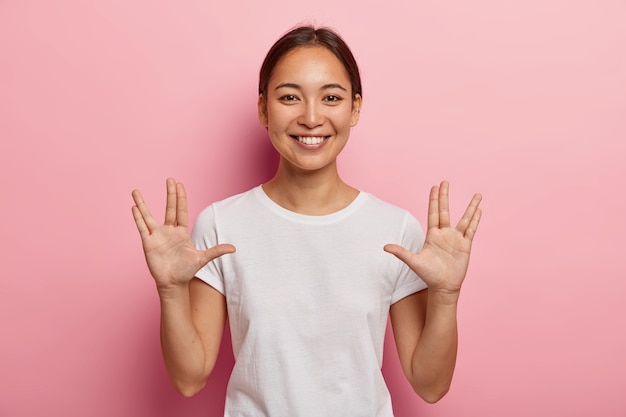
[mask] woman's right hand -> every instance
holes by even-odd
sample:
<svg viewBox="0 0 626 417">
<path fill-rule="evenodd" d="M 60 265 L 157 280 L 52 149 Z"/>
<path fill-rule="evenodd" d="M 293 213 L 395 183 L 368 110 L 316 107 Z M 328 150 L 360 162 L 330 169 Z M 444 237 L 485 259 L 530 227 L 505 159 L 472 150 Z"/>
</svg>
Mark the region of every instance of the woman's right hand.
<svg viewBox="0 0 626 417">
<path fill-rule="evenodd" d="M 158 224 L 152 216 L 139 190 L 134 190 L 132 194 L 135 204 L 131 209 L 141 238 L 147 264 L 159 290 L 187 285 L 199 270 L 210 261 L 224 254 L 236 252 L 234 246 L 227 244 L 220 244 L 204 251 L 198 250 L 193 245 L 189 236 L 187 204 L 185 189 L 182 183 L 178 183 L 170 177 L 166 182 L 167 186 L 167 196 L 165 220 L 163 225 Z"/>
</svg>

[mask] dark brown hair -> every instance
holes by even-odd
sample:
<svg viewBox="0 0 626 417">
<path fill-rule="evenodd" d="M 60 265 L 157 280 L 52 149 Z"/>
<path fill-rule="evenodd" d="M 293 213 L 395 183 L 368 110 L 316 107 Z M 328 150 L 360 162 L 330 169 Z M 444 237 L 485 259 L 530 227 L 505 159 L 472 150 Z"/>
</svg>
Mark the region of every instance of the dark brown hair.
<svg viewBox="0 0 626 417">
<path fill-rule="evenodd" d="M 259 79 L 259 94 L 264 94 L 267 88 L 268 83 L 277 64 L 286 54 L 295 48 L 309 46 L 320 46 L 324 47 L 334 54 L 344 66 L 349 76 L 351 84 L 353 99 L 357 94 L 362 95 L 361 81 L 358 67 L 355 58 L 346 43 L 339 35 L 329 28 L 320 28 L 316 29 L 312 26 L 300 26 L 291 30 L 281 37 L 271 48 L 267 54 L 261 67 Z"/>
</svg>

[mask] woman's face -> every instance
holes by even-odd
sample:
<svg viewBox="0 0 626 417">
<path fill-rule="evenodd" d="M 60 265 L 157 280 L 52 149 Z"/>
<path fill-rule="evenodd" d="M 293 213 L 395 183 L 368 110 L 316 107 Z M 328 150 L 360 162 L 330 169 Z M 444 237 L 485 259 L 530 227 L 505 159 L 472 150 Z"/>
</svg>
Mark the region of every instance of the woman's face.
<svg viewBox="0 0 626 417">
<path fill-rule="evenodd" d="M 259 96 L 259 117 L 261 124 L 267 128 L 271 142 L 281 156 L 281 162 L 290 164 L 295 170 L 314 171 L 335 165 L 336 158 L 347 142 L 351 127 L 357 124 L 361 103 L 361 97 L 352 98 L 350 78 L 343 65 L 333 53 L 321 46 L 307 46 L 294 49 L 284 56 L 275 67 L 264 96 Z"/>
</svg>

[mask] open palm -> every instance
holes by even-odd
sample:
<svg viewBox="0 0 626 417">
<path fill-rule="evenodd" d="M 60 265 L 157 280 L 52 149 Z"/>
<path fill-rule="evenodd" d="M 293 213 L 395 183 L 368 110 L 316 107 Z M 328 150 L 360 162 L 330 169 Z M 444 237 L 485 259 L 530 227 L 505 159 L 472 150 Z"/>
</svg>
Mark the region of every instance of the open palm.
<svg viewBox="0 0 626 417">
<path fill-rule="evenodd" d="M 414 253 L 401 246 L 393 244 L 386 245 L 384 249 L 406 263 L 413 271 L 419 275 L 428 286 L 430 290 L 440 290 L 454 292 L 459 291 L 465 277 L 469 262 L 472 241 L 477 229 L 482 212 L 478 206 L 482 197 L 478 194 L 474 195 L 465 212 L 455 227 L 451 226 L 449 207 L 449 182 L 443 181 L 440 185 L 432 187 L 430 194 L 428 214 L 428 224 L 424 246 L 420 252 Z"/>
<path fill-rule="evenodd" d="M 165 220 L 163 225 L 158 224 L 152 216 L 139 190 L 134 190 L 132 194 L 135 204 L 132 208 L 133 215 L 141 238 L 144 252 L 149 269 L 158 287 L 166 287 L 186 284 L 195 276 L 196 272 L 213 259 L 227 253 L 235 252 L 233 245 L 221 244 L 203 251 L 196 249 L 190 239 L 188 229 L 188 218 L 186 192 L 183 185 L 170 178 L 167 182 L 167 196 Z"/>
</svg>

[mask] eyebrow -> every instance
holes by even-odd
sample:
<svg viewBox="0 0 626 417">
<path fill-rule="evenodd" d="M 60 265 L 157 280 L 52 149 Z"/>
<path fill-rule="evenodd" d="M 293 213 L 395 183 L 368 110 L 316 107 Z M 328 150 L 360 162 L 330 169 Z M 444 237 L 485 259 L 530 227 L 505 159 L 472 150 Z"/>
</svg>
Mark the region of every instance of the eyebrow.
<svg viewBox="0 0 626 417">
<path fill-rule="evenodd" d="M 333 89 L 335 88 L 340 89 L 344 91 L 348 90 L 340 84 L 336 83 L 330 83 L 324 85 L 319 89 L 322 90 Z M 282 83 L 276 86 L 275 90 L 277 90 L 281 88 L 292 88 L 300 90 L 303 88 L 299 85 L 294 83 L 290 83 L 286 82 L 288 83 Z"/>
</svg>

